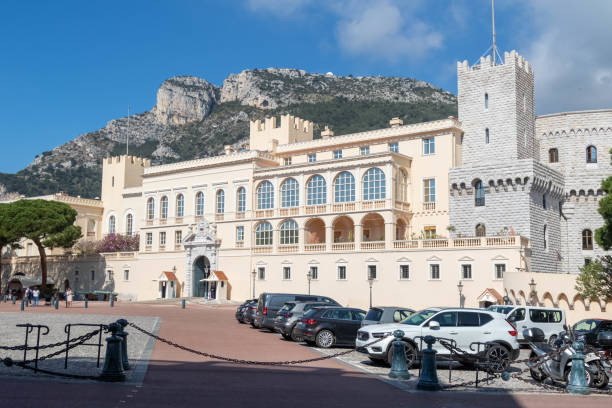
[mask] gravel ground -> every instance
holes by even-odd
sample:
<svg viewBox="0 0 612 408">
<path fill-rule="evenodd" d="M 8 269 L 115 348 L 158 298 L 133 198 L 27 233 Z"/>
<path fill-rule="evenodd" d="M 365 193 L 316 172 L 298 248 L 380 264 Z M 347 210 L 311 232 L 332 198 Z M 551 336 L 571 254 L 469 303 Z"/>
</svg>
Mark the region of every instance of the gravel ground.
<svg viewBox="0 0 612 408">
<path fill-rule="evenodd" d="M 41 329 L 40 346 L 67 340 L 64 328 L 67 323 L 109 324 L 117 320 L 118 316 L 104 315 L 54 314 L 12 313 L 0 313 L 0 346 L 10 346 L 23 345 L 25 341 L 25 328 L 16 326 L 16 324 L 43 324 L 49 326 L 49 334 L 43 335 L 45 329 Z M 104 359 L 106 348 L 104 339 L 111 334 L 103 332 L 102 337 L 103 346 L 101 349 L 100 368 L 96 368 L 98 347 L 88 346 L 79 346 L 69 350 L 68 368 L 64 369 L 65 353 L 39 362 L 39 368 L 70 374 L 93 376 L 99 375 L 104 364 Z M 126 371 L 126 384 L 140 384 L 143 380 L 154 343 L 153 339 L 127 326 L 126 330 L 129 334 L 128 339 L 128 353 L 131 370 Z M 55 377 L 14 366 L 9 368 L 0 363 L 0 377 L 38 377 L 42 379 L 58 379 L 62 381 L 88 381 Z M 160 319 L 156 317 L 142 317 L 130 316 L 127 320 L 156 333 L 159 327 Z M 0 360 L 9 357 L 16 361 L 23 361 L 23 351 L 14 351 L 0 350 Z M 94 327 L 77 327 L 71 328 L 71 338 L 80 336 L 97 329 Z M 40 357 L 61 350 L 63 346 L 40 350 Z M 29 335 L 28 342 L 29 346 L 36 346 L 36 328 Z M 34 359 L 36 350 L 30 350 L 27 355 L 27 359 Z M 99 337 L 96 335 L 86 343 L 97 343 Z"/>
</svg>

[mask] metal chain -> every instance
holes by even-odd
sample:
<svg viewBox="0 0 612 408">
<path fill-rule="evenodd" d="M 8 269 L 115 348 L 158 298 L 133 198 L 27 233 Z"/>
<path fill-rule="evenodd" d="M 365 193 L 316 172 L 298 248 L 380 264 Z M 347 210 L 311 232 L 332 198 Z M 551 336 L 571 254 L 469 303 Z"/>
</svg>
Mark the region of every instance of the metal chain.
<svg viewBox="0 0 612 408">
<path fill-rule="evenodd" d="M 239 364 L 273 366 L 292 365 L 321 361 L 353 353 L 354 349 L 350 349 L 346 351 L 336 353 L 320 357 L 300 360 L 292 360 L 275 362 L 269 361 L 261 361 L 245 360 L 221 356 L 193 349 L 176 343 L 161 337 L 142 328 L 133 323 L 129 323 L 130 326 L 143 333 L 159 341 L 179 349 L 208 358 L 220 360 Z M 387 335 L 363 346 L 368 348 L 369 346 L 379 342 L 391 335 Z"/>
<path fill-rule="evenodd" d="M 27 350 L 36 350 L 36 349 L 40 350 L 62 346 L 66 344 L 66 341 L 59 341 L 59 342 L 38 346 L 27 346 Z M 0 346 L 0 350 L 15 351 L 22 351 L 26 349 L 25 345 L 20 345 L 18 346 Z M 85 335 L 73 338 L 69 340 L 69 343 L 78 342 L 82 337 L 89 335 L 85 333 Z M 97 330 L 98 333 L 101 330 Z"/>
</svg>

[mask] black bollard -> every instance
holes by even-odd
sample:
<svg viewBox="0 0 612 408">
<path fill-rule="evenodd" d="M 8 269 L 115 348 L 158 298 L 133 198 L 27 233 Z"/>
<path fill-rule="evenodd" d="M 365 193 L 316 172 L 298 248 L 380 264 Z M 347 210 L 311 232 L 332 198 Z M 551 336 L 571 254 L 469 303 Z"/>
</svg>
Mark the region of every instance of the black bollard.
<svg viewBox="0 0 612 408">
<path fill-rule="evenodd" d="M 389 375 L 390 378 L 407 379 L 411 377 L 409 373 L 405 355 L 405 344 L 402 339 L 405 333 L 401 330 L 395 330 L 393 333 L 395 339 L 392 343 L 393 351 L 392 366 Z"/>
<path fill-rule="evenodd" d="M 181 305 L 182 309 L 185 309 L 186 304 L 185 299 L 182 299 L 181 301 Z"/>
<path fill-rule="evenodd" d="M 427 349 L 423 350 L 421 375 L 417 384 L 417 389 L 432 391 L 437 391 L 441 389 L 437 375 L 436 360 L 436 350 L 433 350 L 432 345 L 436 342 L 436 338 L 432 336 L 425 336 L 424 340 L 427 345 Z"/>
<path fill-rule="evenodd" d="M 16 296 L 12 296 L 12 303 L 13 305 L 16 304 Z"/>
<path fill-rule="evenodd" d="M 115 334 L 120 330 L 121 326 L 117 322 L 109 324 L 109 328 L 111 332 L 111 336 L 106 338 L 107 345 L 104 366 L 101 374 L 99 378 L 101 381 L 112 382 L 121 382 L 125 381 L 125 375 L 123 369 L 121 353 L 121 338 Z"/>
<path fill-rule="evenodd" d="M 128 325 L 128 321 L 124 319 L 119 319 L 117 322 L 121 327 L 117 334 L 122 340 L 121 344 L 122 358 L 122 363 L 124 371 L 130 370 L 129 359 L 128 361 L 127 344 L 127 339 L 128 333 L 123 329 Z"/>
<path fill-rule="evenodd" d="M 87 310 L 88 306 L 88 299 L 86 298 L 84 302 L 84 306 Z"/>
<path fill-rule="evenodd" d="M 21 311 L 24 311 L 24 308 L 25 304 L 24 299 L 21 299 L 21 303 L 20 308 Z"/>
<path fill-rule="evenodd" d="M 111 292 L 110 299 L 110 307 L 114 307 L 114 298 Z"/>
</svg>

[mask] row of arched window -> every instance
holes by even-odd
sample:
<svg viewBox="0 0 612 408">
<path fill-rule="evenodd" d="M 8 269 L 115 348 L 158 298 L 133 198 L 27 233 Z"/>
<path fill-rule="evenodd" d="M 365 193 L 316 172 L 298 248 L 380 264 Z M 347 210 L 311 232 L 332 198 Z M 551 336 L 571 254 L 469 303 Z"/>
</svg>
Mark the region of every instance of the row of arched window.
<svg viewBox="0 0 612 408">
<path fill-rule="evenodd" d="M 371 168 L 365 172 L 362 182 L 362 198 L 365 201 L 386 199 L 386 182 L 384 172 L 378 168 Z M 355 179 L 352 173 L 345 171 L 336 176 L 333 182 L 333 200 L 337 203 L 351 202 L 355 201 Z M 321 175 L 313 175 L 306 184 L 306 206 L 327 204 L 327 182 Z M 280 189 L 281 198 L 280 203 L 281 207 L 296 207 L 300 205 L 300 190 L 298 181 L 293 178 L 288 178 L 281 184 Z M 256 190 L 257 202 L 257 210 L 274 209 L 274 187 L 270 181 L 265 180 L 260 183 Z M 402 169 L 399 176 L 398 200 L 407 201 L 408 174 Z"/>
<path fill-rule="evenodd" d="M 246 190 L 243 186 L 237 189 L 236 201 L 236 212 L 246 212 Z M 222 214 L 225 212 L 225 192 L 223 189 L 219 189 L 215 194 L 215 213 Z M 204 193 L 200 191 L 196 193 L 195 200 L 195 216 L 203 216 L 205 207 L 204 202 Z M 178 194 L 176 198 L 175 213 L 175 217 L 184 217 L 185 213 L 185 199 L 183 194 Z M 146 219 L 151 220 L 155 218 L 155 200 L 153 197 L 149 197 L 147 201 L 146 210 Z M 160 200 L 160 209 L 159 218 L 164 219 L 168 218 L 168 196 L 163 196 Z"/>
<path fill-rule="evenodd" d="M 597 149 L 594 145 L 589 145 L 586 149 L 586 163 L 597 163 Z M 559 160 L 559 153 L 557 148 L 550 148 L 549 151 L 549 163 L 557 163 Z"/>
<path fill-rule="evenodd" d="M 126 223 L 125 234 L 130 236 L 133 235 L 134 231 L 133 214 L 129 213 L 126 216 Z M 108 220 L 108 233 L 113 234 L 117 232 L 116 221 L 116 217 L 113 215 L 111 215 Z"/>
<path fill-rule="evenodd" d="M 280 245 L 293 245 L 298 244 L 298 239 L 299 231 L 297 222 L 291 219 L 285 221 L 280 225 L 279 234 Z M 264 221 L 255 226 L 255 245 L 260 246 L 271 246 L 273 243 L 273 228 L 270 222 Z"/>
</svg>

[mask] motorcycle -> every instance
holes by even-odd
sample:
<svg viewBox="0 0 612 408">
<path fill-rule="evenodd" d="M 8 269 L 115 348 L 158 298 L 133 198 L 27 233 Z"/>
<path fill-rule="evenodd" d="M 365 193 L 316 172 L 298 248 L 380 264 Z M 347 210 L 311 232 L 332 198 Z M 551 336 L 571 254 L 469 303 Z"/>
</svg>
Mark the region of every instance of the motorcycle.
<svg viewBox="0 0 612 408">
<path fill-rule="evenodd" d="M 572 341 L 572 337 L 567 333 L 561 335 L 552 346 L 546 342 L 545 336 L 542 330 L 537 328 L 531 328 L 524 331 L 525 339 L 529 342 L 529 346 L 532 350 L 528 364 L 532 378 L 539 382 L 543 382 L 547 377 L 554 381 L 567 384 L 571 370 L 572 362 L 571 357 L 575 352 L 571 345 Z M 585 356 L 585 374 L 587 384 L 591 387 L 604 388 L 608 385 L 610 371 L 607 362 L 603 361 L 596 352 L 588 352 Z M 554 352 L 550 358 L 543 357 Z"/>
</svg>

